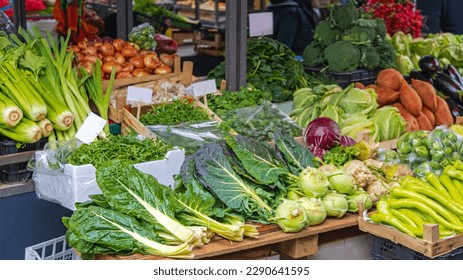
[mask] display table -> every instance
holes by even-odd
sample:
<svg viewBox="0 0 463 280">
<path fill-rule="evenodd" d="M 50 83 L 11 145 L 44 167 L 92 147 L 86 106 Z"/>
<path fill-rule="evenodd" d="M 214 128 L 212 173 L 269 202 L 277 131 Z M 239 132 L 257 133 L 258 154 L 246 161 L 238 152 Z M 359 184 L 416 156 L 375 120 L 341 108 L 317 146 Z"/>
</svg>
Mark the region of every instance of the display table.
<svg viewBox="0 0 463 280">
<path fill-rule="evenodd" d="M 296 233 L 286 233 L 282 232 L 279 226 L 274 224 L 270 225 L 262 225 L 259 229 L 260 234 L 258 238 L 246 238 L 240 242 L 232 242 L 217 236 L 212 239 L 211 242 L 198 249 L 193 249 L 194 259 L 257 259 L 277 253 L 280 255 L 280 259 L 301 259 L 316 254 L 318 250 L 318 246 L 330 242 L 362 234 L 358 229 L 358 215 L 349 213 L 340 219 L 332 218 L 328 218 L 320 225 L 307 227 L 301 231 Z M 127 256 L 107 255 L 97 255 L 94 259 L 103 260 L 148 260 L 167 259 L 158 256 L 135 254 Z"/>
</svg>

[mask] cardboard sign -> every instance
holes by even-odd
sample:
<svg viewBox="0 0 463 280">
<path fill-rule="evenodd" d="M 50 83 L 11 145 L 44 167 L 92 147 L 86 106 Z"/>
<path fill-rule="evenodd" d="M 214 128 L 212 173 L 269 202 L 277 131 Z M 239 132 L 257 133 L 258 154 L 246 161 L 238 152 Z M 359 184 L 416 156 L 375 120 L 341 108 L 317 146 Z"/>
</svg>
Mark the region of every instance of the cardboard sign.
<svg viewBox="0 0 463 280">
<path fill-rule="evenodd" d="M 209 79 L 211 80 L 207 80 L 199 82 L 192 84 L 193 94 L 196 98 L 197 97 L 203 96 L 207 94 L 215 93 L 217 92 L 217 88 L 216 83 L 214 79 Z"/>
<path fill-rule="evenodd" d="M 75 137 L 81 141 L 86 144 L 93 142 L 98 135 L 103 129 L 106 124 L 106 120 L 93 113 L 90 113 L 76 134 Z"/>
<path fill-rule="evenodd" d="M 148 88 L 144 88 L 132 86 L 128 86 L 127 93 L 127 101 L 131 101 L 145 103 L 151 104 L 152 102 L 152 90 Z"/>
<path fill-rule="evenodd" d="M 250 37 L 255 37 L 268 35 L 272 35 L 273 33 L 273 13 L 269 12 L 264 12 L 266 13 L 253 13 L 249 14 L 249 21 Z"/>
</svg>

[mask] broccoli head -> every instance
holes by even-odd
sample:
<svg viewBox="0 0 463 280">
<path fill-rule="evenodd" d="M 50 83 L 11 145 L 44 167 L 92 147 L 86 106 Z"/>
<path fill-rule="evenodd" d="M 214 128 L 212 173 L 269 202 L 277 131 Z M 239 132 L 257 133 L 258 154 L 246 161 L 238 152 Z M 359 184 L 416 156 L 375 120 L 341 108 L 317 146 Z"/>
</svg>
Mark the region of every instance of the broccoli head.
<svg viewBox="0 0 463 280">
<path fill-rule="evenodd" d="M 321 44 L 323 46 L 327 46 L 333 43 L 339 39 L 341 37 L 342 33 L 339 29 L 331 27 L 331 25 L 329 21 L 321 21 L 315 29 L 314 34 L 314 40 Z"/>
<path fill-rule="evenodd" d="M 364 68 L 368 70 L 374 69 L 378 67 L 381 61 L 381 59 L 380 55 L 376 49 L 370 46 L 362 46 L 360 50 L 361 50 L 360 67 Z"/>
<path fill-rule="evenodd" d="M 375 28 L 370 27 L 358 26 L 353 26 L 345 36 L 344 35 L 342 39 L 350 41 L 354 43 L 368 42 L 372 42 L 374 41 L 376 37 L 376 33 Z"/>
<path fill-rule="evenodd" d="M 375 30 L 376 28 L 376 33 L 382 38 L 384 38 L 386 36 L 387 32 L 386 24 L 382 18 L 375 18 L 375 20 L 377 24 Z"/>
<path fill-rule="evenodd" d="M 345 4 L 347 5 L 338 5 L 333 7 L 330 11 L 330 18 L 333 22 L 335 26 L 342 30 L 343 30 L 356 23 L 359 18 L 359 13 L 356 8 L 355 5 L 349 4 Z"/>
<path fill-rule="evenodd" d="M 353 71 L 358 68 L 360 60 L 360 50 L 355 46 L 351 43 L 347 41 L 339 41 L 333 44 L 332 44 L 326 48 L 324 52 L 324 56 L 328 64 L 330 71 L 341 72 L 348 72 Z"/>
<path fill-rule="evenodd" d="M 380 55 L 381 60 L 380 63 L 380 68 L 395 68 L 395 63 L 396 53 L 394 48 L 392 44 L 389 40 L 385 39 L 382 39 L 378 38 L 374 43 L 373 47 L 374 46 Z"/>
<path fill-rule="evenodd" d="M 302 55 L 304 62 L 304 64 L 310 67 L 316 67 L 324 62 L 323 53 L 323 49 L 319 46 L 315 46 L 312 44 L 305 48 Z"/>
</svg>

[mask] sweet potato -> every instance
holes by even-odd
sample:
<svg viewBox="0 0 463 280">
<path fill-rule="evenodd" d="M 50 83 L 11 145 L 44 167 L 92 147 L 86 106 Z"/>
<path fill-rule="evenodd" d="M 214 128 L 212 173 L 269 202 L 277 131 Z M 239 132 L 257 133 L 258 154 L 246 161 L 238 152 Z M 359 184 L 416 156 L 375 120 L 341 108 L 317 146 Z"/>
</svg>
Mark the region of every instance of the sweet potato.
<svg viewBox="0 0 463 280">
<path fill-rule="evenodd" d="M 430 121 L 429 120 L 426 115 L 422 112 L 421 112 L 419 116 L 416 117 L 416 119 L 418 123 L 420 130 L 432 131 L 434 129 L 434 125 L 431 125 Z"/>
<path fill-rule="evenodd" d="M 422 109 L 422 102 L 420 97 L 414 89 L 410 86 L 408 84 L 405 80 L 403 80 L 402 85 L 399 92 L 400 92 L 400 96 L 399 96 L 401 104 L 412 114 L 416 117 L 416 116 L 420 115 L 420 113 Z"/>
<path fill-rule="evenodd" d="M 366 88 L 371 88 L 376 89 L 377 87 L 377 85 L 375 84 L 369 84 L 371 85 L 367 85 Z"/>
<path fill-rule="evenodd" d="M 432 112 L 435 112 L 437 107 L 437 94 L 435 89 L 433 85 L 427 82 L 415 79 L 412 79 L 412 88 L 417 92 L 421 99 L 424 105 L 429 108 Z"/>
<path fill-rule="evenodd" d="M 386 87 L 376 86 L 375 91 L 377 94 L 377 100 L 378 104 L 380 107 L 386 105 L 392 104 L 392 103 L 396 102 L 399 97 L 399 92 Z"/>
<path fill-rule="evenodd" d="M 407 124 L 407 130 L 413 131 L 421 129 L 419 128 L 419 124 L 417 120 L 411 113 L 407 111 L 403 105 L 398 102 L 395 103 L 390 106 L 393 106 L 397 108 L 398 108 L 399 111 L 402 117 L 403 117 Z"/>
<path fill-rule="evenodd" d="M 423 105 L 422 111 L 426 116 L 430 122 L 432 126 L 435 126 L 436 124 L 436 122 L 434 114 L 430 109 Z"/>
<path fill-rule="evenodd" d="M 360 82 L 355 82 L 354 86 L 357 88 L 361 89 L 365 89 L 365 86 Z"/>
<path fill-rule="evenodd" d="M 381 70 L 378 74 L 376 82 L 378 86 L 390 88 L 391 89 L 397 91 L 401 88 L 402 82 L 404 78 L 400 72 L 392 68 L 388 68 L 388 69 Z"/>
<path fill-rule="evenodd" d="M 449 126 L 453 124 L 454 120 L 449 107 L 447 103 L 444 99 L 439 96 L 437 96 L 437 108 L 435 113 L 434 114 L 436 122 L 436 125 L 447 125 Z"/>
</svg>

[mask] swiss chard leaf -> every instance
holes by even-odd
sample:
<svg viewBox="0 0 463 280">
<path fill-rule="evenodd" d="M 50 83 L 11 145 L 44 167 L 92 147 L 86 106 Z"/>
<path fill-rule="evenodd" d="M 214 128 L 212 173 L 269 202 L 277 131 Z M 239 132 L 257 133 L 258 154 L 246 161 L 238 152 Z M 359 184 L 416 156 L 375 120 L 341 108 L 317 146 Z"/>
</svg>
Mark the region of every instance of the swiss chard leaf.
<svg viewBox="0 0 463 280">
<path fill-rule="evenodd" d="M 300 144 L 293 138 L 286 134 L 276 131 L 275 134 L 275 148 L 278 156 L 282 158 L 286 163 L 289 169 L 293 174 L 298 175 L 308 166 L 314 167 L 314 157 L 311 153 L 307 148 Z"/>
<path fill-rule="evenodd" d="M 261 184 L 267 185 L 275 182 L 279 179 L 280 175 L 286 174 L 288 172 L 284 166 L 284 164 L 277 159 L 273 149 L 265 143 L 257 141 L 245 136 L 238 135 L 234 137 L 230 136 L 226 138 L 227 145 L 231 148 L 236 156 L 239 160 L 246 171 Z"/>
<path fill-rule="evenodd" d="M 241 177 L 235 172 L 225 155 L 220 144 L 206 144 L 196 153 L 195 162 L 196 174 L 201 183 L 206 186 L 227 206 L 249 217 L 256 217 L 256 213 L 261 220 L 265 221 L 272 213 L 272 209 L 256 192 L 257 185 L 252 182 Z"/>
</svg>

